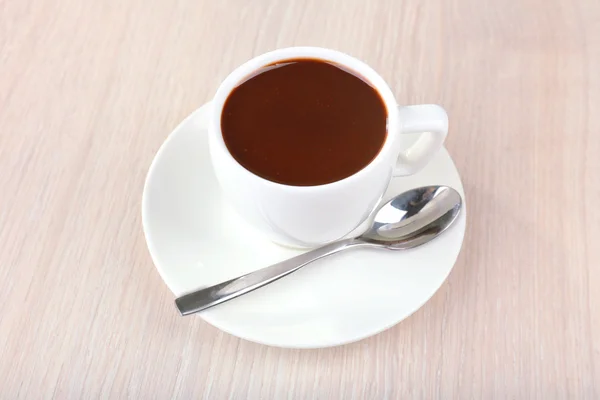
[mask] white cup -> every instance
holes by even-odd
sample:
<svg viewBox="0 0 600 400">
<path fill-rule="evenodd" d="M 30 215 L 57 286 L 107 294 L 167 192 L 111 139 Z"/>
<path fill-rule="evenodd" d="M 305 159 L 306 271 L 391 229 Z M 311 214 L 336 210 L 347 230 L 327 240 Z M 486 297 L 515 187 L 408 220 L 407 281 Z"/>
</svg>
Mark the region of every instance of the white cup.
<svg viewBox="0 0 600 400">
<path fill-rule="evenodd" d="M 276 50 L 256 57 L 237 68 L 222 82 L 215 95 L 209 128 L 209 140 L 210 154 L 217 178 L 226 197 L 241 216 L 264 233 L 274 242 L 293 247 L 313 247 L 342 238 L 365 221 L 381 199 L 393 176 L 403 176 L 415 173 L 428 163 L 442 146 L 448 130 L 448 118 L 444 109 L 437 105 L 398 106 L 392 92 L 382 77 L 366 64 L 346 54 L 328 49 L 312 47 L 294 47 Z M 346 178 L 332 183 L 316 186 L 291 186 L 273 182 L 253 174 L 238 163 L 229 152 L 223 140 L 221 129 L 221 115 L 225 102 L 232 90 L 248 77 L 263 67 L 280 61 L 298 58 L 308 58 L 328 61 L 354 72 L 365 79 L 378 91 L 387 109 L 387 138 L 377 157 L 360 171 Z M 408 133 L 421 133 L 419 139 L 413 144 Z"/>
</svg>

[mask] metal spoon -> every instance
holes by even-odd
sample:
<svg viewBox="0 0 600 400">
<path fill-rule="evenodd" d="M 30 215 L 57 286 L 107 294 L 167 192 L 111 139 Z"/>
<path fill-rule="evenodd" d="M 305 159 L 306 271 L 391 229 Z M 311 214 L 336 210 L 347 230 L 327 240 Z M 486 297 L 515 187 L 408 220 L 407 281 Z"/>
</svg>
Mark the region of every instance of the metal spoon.
<svg viewBox="0 0 600 400">
<path fill-rule="evenodd" d="M 359 237 L 334 242 L 273 265 L 222 283 L 190 293 L 176 299 L 175 303 L 182 316 L 195 313 L 245 294 L 285 276 L 316 260 L 347 249 L 358 247 L 374 247 L 395 250 L 409 249 L 426 243 L 438 236 L 456 220 L 462 206 L 462 198 L 456 190 L 445 186 L 428 186 L 410 190 L 395 197 L 379 208 L 375 215 L 370 228 Z"/>
</svg>

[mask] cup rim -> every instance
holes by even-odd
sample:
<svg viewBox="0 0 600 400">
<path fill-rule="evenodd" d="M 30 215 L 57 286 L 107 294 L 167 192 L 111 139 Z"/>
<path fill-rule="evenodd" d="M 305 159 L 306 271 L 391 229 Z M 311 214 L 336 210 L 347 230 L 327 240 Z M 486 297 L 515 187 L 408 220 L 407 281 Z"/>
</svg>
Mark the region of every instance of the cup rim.
<svg viewBox="0 0 600 400">
<path fill-rule="evenodd" d="M 397 103 L 391 90 L 383 78 L 371 67 L 365 63 L 345 53 L 335 50 L 319 47 L 300 46 L 283 48 L 268 52 L 255 57 L 242 64 L 235 69 L 223 80 L 214 96 L 210 119 L 210 131 L 215 144 L 219 147 L 227 158 L 251 177 L 272 186 L 301 191 L 318 190 L 333 188 L 351 183 L 374 170 L 379 163 L 384 162 L 384 154 L 391 152 L 398 123 Z M 385 141 L 377 156 L 359 171 L 345 178 L 332 182 L 320 185 L 302 186 L 289 185 L 268 180 L 251 172 L 238 162 L 230 153 L 224 141 L 221 129 L 221 115 L 226 100 L 231 92 L 255 71 L 272 63 L 298 58 L 307 58 L 323 60 L 337 64 L 351 71 L 355 72 L 367 81 L 378 93 L 381 97 L 387 112 L 386 135 Z"/>
</svg>

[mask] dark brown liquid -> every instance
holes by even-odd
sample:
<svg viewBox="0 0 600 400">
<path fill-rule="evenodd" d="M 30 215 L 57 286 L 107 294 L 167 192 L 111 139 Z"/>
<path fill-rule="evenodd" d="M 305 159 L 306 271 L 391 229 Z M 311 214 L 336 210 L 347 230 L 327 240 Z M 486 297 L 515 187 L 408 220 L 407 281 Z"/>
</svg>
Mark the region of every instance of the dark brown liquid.
<svg viewBox="0 0 600 400">
<path fill-rule="evenodd" d="M 266 67 L 235 88 L 226 100 L 221 118 L 222 135 L 229 152 L 244 167 L 253 173 L 271 181 L 294 186 L 310 186 L 331 183 L 353 175 L 369 164 L 377 155 L 385 142 L 387 111 L 382 99 L 373 87 L 360 77 L 329 63 L 312 59 L 294 59 Z"/>
</svg>

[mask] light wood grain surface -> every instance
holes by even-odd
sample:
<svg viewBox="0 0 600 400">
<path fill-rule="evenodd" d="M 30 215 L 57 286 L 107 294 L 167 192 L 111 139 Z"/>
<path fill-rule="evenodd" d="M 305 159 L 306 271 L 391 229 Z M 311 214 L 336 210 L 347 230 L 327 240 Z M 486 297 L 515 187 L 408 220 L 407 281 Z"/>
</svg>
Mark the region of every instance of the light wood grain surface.
<svg viewBox="0 0 600 400">
<path fill-rule="evenodd" d="M 596 0 L 330 0 L 175 0 L 0 0 L 0 399 L 60 398 L 355 399 L 600 399 L 600 3 Z M 361 342 L 337 348 L 303 351 L 265 347 L 224 334 L 197 318 L 180 318 L 173 309 L 172 296 L 152 265 L 141 230 L 140 201 L 145 174 L 155 153 L 171 129 L 190 112 L 211 98 L 220 81 L 238 64 L 264 51 L 291 45 L 317 45 L 345 51 L 369 63 L 387 79 L 401 103 L 440 103 L 448 110 L 452 127 L 446 144 L 462 175 L 470 207 L 465 244 L 454 270 L 439 292 L 417 313 L 390 330 Z"/>
</svg>

